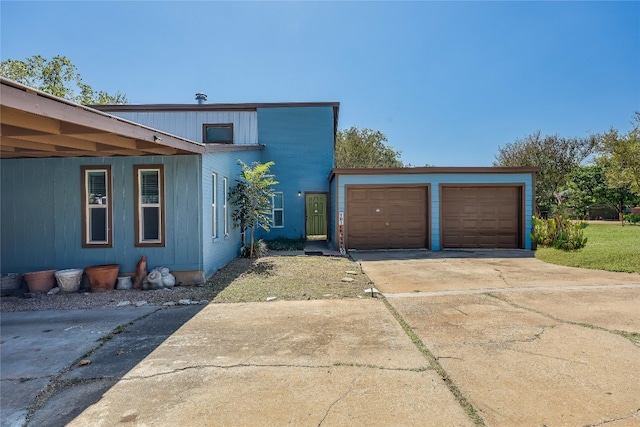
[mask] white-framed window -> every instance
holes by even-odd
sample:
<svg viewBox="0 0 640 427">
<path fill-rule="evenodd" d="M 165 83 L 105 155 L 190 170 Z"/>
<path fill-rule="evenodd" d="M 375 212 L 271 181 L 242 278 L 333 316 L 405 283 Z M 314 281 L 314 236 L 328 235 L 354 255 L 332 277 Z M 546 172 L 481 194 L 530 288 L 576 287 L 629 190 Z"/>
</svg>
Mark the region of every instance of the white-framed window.
<svg viewBox="0 0 640 427">
<path fill-rule="evenodd" d="M 212 172 L 212 237 L 215 238 L 217 237 L 217 230 L 218 226 L 217 221 L 217 174 Z"/>
<path fill-rule="evenodd" d="M 227 236 L 229 235 L 229 226 L 228 203 L 228 181 L 227 177 L 223 177 L 223 194 L 224 198 L 223 203 L 223 221 L 224 235 Z"/>
<path fill-rule="evenodd" d="M 283 192 L 275 192 L 272 197 L 272 228 L 284 228 L 284 209 Z"/>
<path fill-rule="evenodd" d="M 165 226 L 164 193 L 164 165 L 134 165 L 135 185 L 135 235 L 136 237 L 135 246 L 145 247 L 148 246 L 165 246 Z"/>
<path fill-rule="evenodd" d="M 103 165 L 99 166 L 81 166 L 83 195 L 82 236 L 82 246 L 86 248 L 97 247 L 112 247 L 112 234 L 111 169 L 111 165 Z"/>
</svg>

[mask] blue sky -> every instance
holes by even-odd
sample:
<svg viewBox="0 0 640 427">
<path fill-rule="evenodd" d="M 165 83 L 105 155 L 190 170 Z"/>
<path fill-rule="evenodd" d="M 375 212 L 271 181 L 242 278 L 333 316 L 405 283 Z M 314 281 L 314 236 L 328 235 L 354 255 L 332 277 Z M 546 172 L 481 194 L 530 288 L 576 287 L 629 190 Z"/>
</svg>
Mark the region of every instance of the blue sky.
<svg viewBox="0 0 640 427">
<path fill-rule="evenodd" d="M 634 112 L 640 110 L 640 2 L 244 2 L 98 1 L 46 2 L 0 1 L 1 22 L 0 59 L 23 59 L 38 54 L 50 58 L 58 54 L 69 57 L 93 89 L 126 93 L 130 103 L 193 103 L 196 91 L 208 93 L 208 102 L 255 102 L 336 101 L 341 102 L 339 128 L 370 128 L 387 134 L 388 144 L 402 151 L 402 160 L 413 165 L 460 166 L 490 166 L 499 147 L 539 130 L 544 134 L 579 137 L 608 130 L 612 126 L 626 133 Z"/>
</svg>

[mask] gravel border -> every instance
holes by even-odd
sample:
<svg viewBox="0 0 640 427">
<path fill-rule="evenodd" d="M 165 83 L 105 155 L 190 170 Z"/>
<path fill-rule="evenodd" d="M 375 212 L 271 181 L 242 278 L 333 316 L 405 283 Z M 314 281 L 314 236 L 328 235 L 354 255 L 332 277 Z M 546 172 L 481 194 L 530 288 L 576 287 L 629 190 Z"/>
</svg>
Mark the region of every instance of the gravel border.
<svg viewBox="0 0 640 427">
<path fill-rule="evenodd" d="M 215 295 L 215 289 L 211 284 L 197 286 L 177 286 L 172 289 L 148 290 L 116 290 L 101 292 L 90 292 L 58 293 L 51 295 L 44 293 L 27 294 L 23 297 L 8 296 L 0 297 L 0 312 L 38 311 L 104 308 L 110 308 L 122 306 L 133 306 L 150 305 L 163 306 L 208 303 Z"/>
</svg>

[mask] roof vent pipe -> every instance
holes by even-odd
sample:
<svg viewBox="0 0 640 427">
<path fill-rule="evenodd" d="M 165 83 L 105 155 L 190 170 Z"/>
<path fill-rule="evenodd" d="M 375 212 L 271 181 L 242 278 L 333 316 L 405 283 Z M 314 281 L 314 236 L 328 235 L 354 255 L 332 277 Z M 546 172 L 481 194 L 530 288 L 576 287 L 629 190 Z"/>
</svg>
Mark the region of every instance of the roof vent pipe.
<svg viewBox="0 0 640 427">
<path fill-rule="evenodd" d="M 201 92 L 197 93 L 196 92 L 195 98 L 198 104 L 204 104 L 207 100 L 207 95 L 204 93 L 199 93 Z"/>
</svg>

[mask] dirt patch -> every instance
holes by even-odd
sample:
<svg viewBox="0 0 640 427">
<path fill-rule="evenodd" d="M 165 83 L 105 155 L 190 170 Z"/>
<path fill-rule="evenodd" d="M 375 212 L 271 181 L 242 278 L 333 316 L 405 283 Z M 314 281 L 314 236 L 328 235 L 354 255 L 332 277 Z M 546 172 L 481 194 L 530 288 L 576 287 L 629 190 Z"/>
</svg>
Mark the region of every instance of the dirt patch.
<svg viewBox="0 0 640 427">
<path fill-rule="evenodd" d="M 217 291 L 212 301 L 217 303 L 242 302 L 260 302 L 274 297 L 280 300 L 304 300 L 352 298 L 364 295 L 367 279 L 362 273 L 358 264 L 342 257 L 300 256 L 269 256 L 255 260 L 237 259 L 219 271 L 208 283 Z"/>
</svg>

